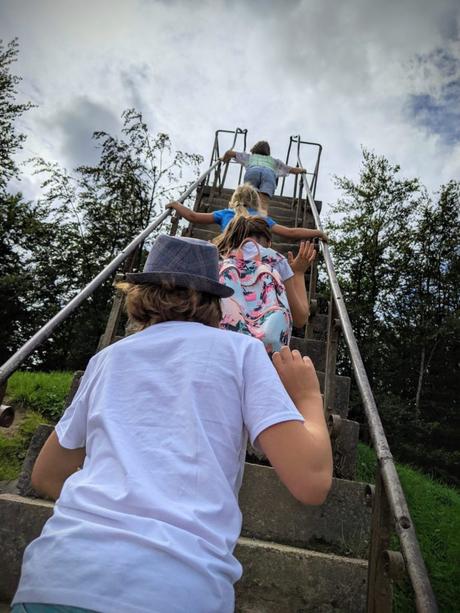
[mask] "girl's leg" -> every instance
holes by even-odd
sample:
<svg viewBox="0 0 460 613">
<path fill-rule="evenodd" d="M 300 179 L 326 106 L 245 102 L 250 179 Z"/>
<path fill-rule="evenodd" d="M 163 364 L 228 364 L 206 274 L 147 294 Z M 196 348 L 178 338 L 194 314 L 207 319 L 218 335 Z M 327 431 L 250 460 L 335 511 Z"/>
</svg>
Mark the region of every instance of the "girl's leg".
<svg viewBox="0 0 460 613">
<path fill-rule="evenodd" d="M 261 208 L 266 215 L 268 215 L 268 210 L 270 202 L 270 198 L 268 194 L 259 191 L 260 204 Z"/>
</svg>

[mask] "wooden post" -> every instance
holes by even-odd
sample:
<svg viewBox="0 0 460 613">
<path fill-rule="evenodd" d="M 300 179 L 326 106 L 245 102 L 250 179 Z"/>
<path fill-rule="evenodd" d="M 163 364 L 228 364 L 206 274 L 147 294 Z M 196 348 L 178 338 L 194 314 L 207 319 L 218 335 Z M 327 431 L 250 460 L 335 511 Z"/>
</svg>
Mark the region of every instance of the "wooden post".
<svg viewBox="0 0 460 613">
<path fill-rule="evenodd" d="M 370 547 L 368 569 L 367 594 L 367 613 L 391 613 L 393 596 L 391 577 L 386 568 L 386 555 L 389 548 L 392 526 L 392 522 L 390 508 L 379 470 L 377 470 L 376 484 L 372 504 L 373 511 L 372 515 Z"/>
</svg>

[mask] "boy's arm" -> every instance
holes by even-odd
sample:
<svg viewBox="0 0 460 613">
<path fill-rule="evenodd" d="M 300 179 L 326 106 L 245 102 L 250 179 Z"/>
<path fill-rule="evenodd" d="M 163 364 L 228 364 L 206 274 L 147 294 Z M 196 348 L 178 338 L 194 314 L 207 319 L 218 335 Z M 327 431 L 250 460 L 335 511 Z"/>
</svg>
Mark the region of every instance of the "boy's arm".
<svg viewBox="0 0 460 613">
<path fill-rule="evenodd" d="M 59 497 L 64 483 L 67 478 L 81 467 L 84 461 L 86 454 L 85 448 L 69 449 L 61 446 L 55 431 L 48 438 L 37 459 L 34 466 L 31 477 L 31 482 L 34 489 L 46 496 L 55 500 Z"/>
<path fill-rule="evenodd" d="M 209 224 L 216 223 L 214 219 L 213 213 L 202 213 L 196 212 L 188 208 L 177 202 L 171 202 L 165 207 L 168 208 L 174 209 L 179 216 L 184 218 L 188 221 L 198 224 Z"/>
<path fill-rule="evenodd" d="M 298 239 L 305 239 L 318 238 L 324 242 L 328 242 L 328 238 L 326 234 L 321 231 L 316 229 L 300 228 L 295 227 L 293 228 L 288 227 L 278 224 L 274 224 L 271 228 L 272 232 L 276 234 L 285 238 Z"/>
<path fill-rule="evenodd" d="M 318 380 L 310 358 L 302 358 L 298 351 L 283 347 L 280 352 L 273 355 L 273 363 L 281 380 L 295 405 L 305 419 L 304 424 L 296 421 L 288 421 L 276 424 L 262 431 L 256 440 L 282 481 L 293 495 L 304 504 L 322 504 L 326 498 L 332 483 L 332 453 L 329 435 L 323 412 L 323 405 Z"/>
</svg>

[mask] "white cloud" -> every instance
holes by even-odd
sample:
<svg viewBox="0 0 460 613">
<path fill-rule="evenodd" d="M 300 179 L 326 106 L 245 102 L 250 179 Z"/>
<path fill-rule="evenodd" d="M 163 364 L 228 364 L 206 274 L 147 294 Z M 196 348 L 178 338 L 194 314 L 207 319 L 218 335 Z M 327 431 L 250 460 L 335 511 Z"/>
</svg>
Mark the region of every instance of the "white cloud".
<svg viewBox="0 0 460 613">
<path fill-rule="evenodd" d="M 21 123 L 28 136 L 27 155 L 38 154 L 69 164 L 81 162 L 86 153 L 91 156 L 90 132 L 96 128 L 111 129 L 124 108 L 134 105 L 143 112 L 153 131 L 168 131 L 177 147 L 202 154 L 208 161 L 215 129 L 239 126 L 249 128 L 249 144 L 262 138 L 268 139 L 276 156 L 284 157 L 290 135 L 300 133 L 305 140 L 321 142 L 324 146 L 318 196 L 327 202 L 336 199 L 331 174 L 358 176 L 362 144 L 399 162 L 405 175 L 417 175 L 432 189 L 459 173 L 460 143 L 447 143 L 435 126 L 408 112 L 410 96 L 429 94 L 438 96 L 449 77 L 435 62 L 437 49 L 459 59 L 459 8 L 456 0 L 342 1 L 291 0 L 287 2 L 206 0 L 199 2 L 180 0 L 169 2 L 150 0 L 81 2 L 21 0 L 2 3 L 0 33 L 4 39 L 20 36 L 20 57 L 16 71 L 24 77 L 20 92 L 40 106 L 26 115 Z"/>
</svg>

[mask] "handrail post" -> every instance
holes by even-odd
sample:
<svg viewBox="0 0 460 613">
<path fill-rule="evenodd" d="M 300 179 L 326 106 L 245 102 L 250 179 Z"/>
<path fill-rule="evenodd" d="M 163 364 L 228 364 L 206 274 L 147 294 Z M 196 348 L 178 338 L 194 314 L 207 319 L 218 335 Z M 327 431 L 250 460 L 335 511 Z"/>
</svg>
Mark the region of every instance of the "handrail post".
<svg viewBox="0 0 460 613">
<path fill-rule="evenodd" d="M 369 487 L 368 496 L 372 498 L 372 515 L 367 587 L 367 602 L 366 613 L 391 613 L 393 597 L 392 581 L 384 566 L 384 554 L 389 548 L 392 529 L 391 511 L 379 470 L 377 469 L 375 489 Z"/>
</svg>

